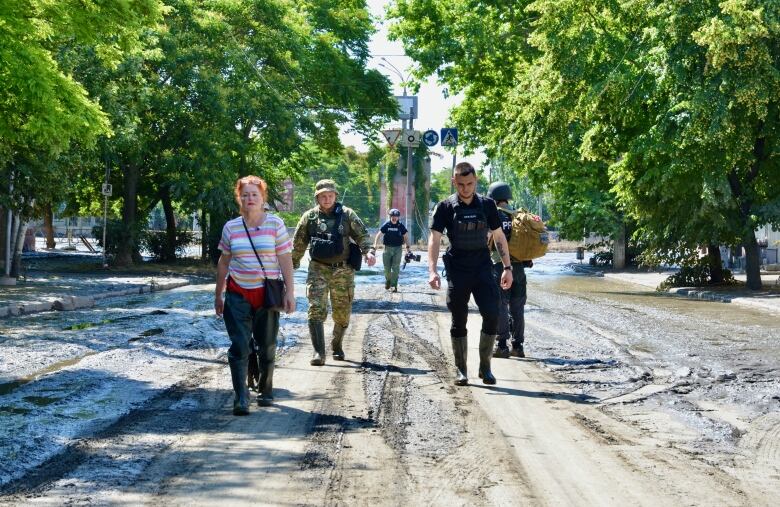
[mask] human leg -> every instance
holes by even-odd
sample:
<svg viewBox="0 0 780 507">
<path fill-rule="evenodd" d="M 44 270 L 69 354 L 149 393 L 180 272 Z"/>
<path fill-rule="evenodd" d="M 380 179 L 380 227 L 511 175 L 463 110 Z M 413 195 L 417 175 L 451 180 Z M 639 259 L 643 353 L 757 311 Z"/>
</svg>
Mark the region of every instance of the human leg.
<svg viewBox="0 0 780 507">
<path fill-rule="evenodd" d="M 391 287 L 397 289 L 398 282 L 400 271 L 400 265 L 402 258 L 402 249 L 399 245 L 398 247 L 391 247 Z"/>
<path fill-rule="evenodd" d="M 309 301 L 308 320 L 311 341 L 314 351 L 310 364 L 317 366 L 325 365 L 324 321 L 327 315 L 328 286 L 330 279 L 330 272 L 331 268 L 312 261 L 310 265 L 307 280 L 307 297 Z"/>
<path fill-rule="evenodd" d="M 452 321 L 450 332 L 456 371 L 455 385 L 463 386 L 468 384 L 467 369 L 467 328 L 468 302 L 470 297 L 469 282 L 469 276 L 465 274 L 448 273 L 447 306 L 451 313 Z"/>
<path fill-rule="evenodd" d="M 492 373 L 490 365 L 495 342 L 498 323 L 498 312 L 500 301 L 499 287 L 495 282 L 492 268 L 487 266 L 475 273 L 472 291 L 482 318 L 482 329 L 479 346 L 480 359 L 479 376 L 485 384 L 495 384 L 496 380 Z"/>
<path fill-rule="evenodd" d="M 385 290 L 389 289 L 392 285 L 392 266 L 393 254 L 391 250 L 385 245 L 383 252 L 383 261 L 385 280 Z"/>
<path fill-rule="evenodd" d="M 496 347 L 493 352 L 493 357 L 504 358 L 508 358 L 510 354 L 508 346 L 508 341 L 510 337 L 509 312 L 508 308 L 509 298 L 508 292 L 500 288 L 500 278 L 503 273 L 503 267 L 502 263 L 497 263 L 493 265 L 493 273 L 496 283 L 499 287 L 500 302 L 498 308 L 497 339 Z"/>
<path fill-rule="evenodd" d="M 261 406 L 270 405 L 273 399 L 273 374 L 275 366 L 275 357 L 279 327 L 279 312 L 263 308 L 256 311 L 253 325 L 253 335 L 257 348 L 257 352 L 259 376 L 257 403 Z"/>
<path fill-rule="evenodd" d="M 527 301 L 527 279 L 522 264 L 517 264 L 514 268 L 516 274 L 510 293 L 510 304 L 509 306 L 513 324 L 512 329 L 512 348 L 511 355 L 517 357 L 525 357 L 524 348 L 524 307 Z"/>
<path fill-rule="evenodd" d="M 252 324 L 251 306 L 241 295 L 227 291 L 225 297 L 225 303 L 223 317 L 227 331 L 231 341 L 231 345 L 228 350 L 228 360 L 234 393 L 233 415 L 249 415 L 249 394 L 247 384 L 247 374 Z"/>
<path fill-rule="evenodd" d="M 334 323 L 332 344 L 333 357 L 337 360 L 343 360 L 345 356 L 342 345 L 345 332 L 349 324 L 351 313 L 351 309 L 354 296 L 354 270 L 348 266 L 338 268 L 334 271 L 329 291 L 332 308 L 332 314 Z"/>
</svg>

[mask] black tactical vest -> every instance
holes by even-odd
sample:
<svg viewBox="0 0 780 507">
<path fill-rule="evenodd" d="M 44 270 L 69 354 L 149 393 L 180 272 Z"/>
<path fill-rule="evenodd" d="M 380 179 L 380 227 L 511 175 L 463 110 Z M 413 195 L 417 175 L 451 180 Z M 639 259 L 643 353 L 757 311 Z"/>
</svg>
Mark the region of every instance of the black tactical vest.
<svg viewBox="0 0 780 507">
<path fill-rule="evenodd" d="M 482 200 L 476 193 L 473 199 L 477 200 L 478 207 L 464 207 L 459 201 L 457 195 L 450 196 L 450 201 L 453 207 L 454 213 L 452 227 L 447 229 L 447 235 L 453 250 L 462 251 L 469 251 L 486 250 L 489 229 L 485 212 Z"/>
<path fill-rule="evenodd" d="M 334 212 L 334 218 L 330 219 L 323 218 L 320 214 L 315 211 L 310 212 L 308 223 L 308 230 L 310 238 L 310 253 L 311 257 L 318 260 L 331 259 L 342 254 L 344 250 L 344 235 L 345 231 L 342 223 L 343 211 L 341 204 L 337 203 Z M 332 221 L 332 225 L 328 223 Z"/>
</svg>

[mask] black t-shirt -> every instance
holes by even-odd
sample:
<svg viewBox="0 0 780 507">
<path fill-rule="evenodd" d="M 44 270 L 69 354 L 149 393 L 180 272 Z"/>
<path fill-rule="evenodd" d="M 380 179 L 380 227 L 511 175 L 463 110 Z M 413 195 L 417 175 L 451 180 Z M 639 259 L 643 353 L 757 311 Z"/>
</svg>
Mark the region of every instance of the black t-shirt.
<svg viewBox="0 0 780 507">
<path fill-rule="evenodd" d="M 381 226 L 380 231 L 384 234 L 383 239 L 383 244 L 386 246 L 391 246 L 395 247 L 403 245 L 403 236 L 407 233 L 407 229 L 400 221 L 395 224 L 391 221 L 387 221 Z"/>
<path fill-rule="evenodd" d="M 467 209 L 473 208 L 477 210 L 482 202 L 481 206 L 486 218 L 489 230 L 493 230 L 502 228 L 502 221 L 498 211 L 494 200 L 477 194 L 476 193 L 470 204 L 466 204 L 459 200 L 459 205 Z M 450 198 L 438 203 L 433 213 L 432 223 L 430 229 L 444 234 L 447 231 L 452 228 L 455 214 L 453 204 Z M 453 258 L 459 266 L 466 267 L 479 265 L 486 262 L 490 264 L 490 256 L 487 247 L 485 249 L 466 253 L 452 250 Z"/>
</svg>

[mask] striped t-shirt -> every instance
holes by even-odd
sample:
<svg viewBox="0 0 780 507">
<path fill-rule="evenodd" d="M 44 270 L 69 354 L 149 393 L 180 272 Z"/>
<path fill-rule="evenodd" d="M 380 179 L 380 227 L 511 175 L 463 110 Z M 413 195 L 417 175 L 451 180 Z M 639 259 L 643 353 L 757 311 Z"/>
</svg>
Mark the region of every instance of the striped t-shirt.
<svg viewBox="0 0 780 507">
<path fill-rule="evenodd" d="M 242 217 L 238 217 L 227 222 L 224 227 L 218 249 L 231 256 L 228 273 L 242 288 L 249 289 L 258 288 L 264 286 L 263 271 L 253 251 L 244 228 Z M 281 278 L 281 271 L 277 255 L 292 253 L 292 243 L 284 223 L 277 215 L 267 214 L 264 222 L 258 227 L 247 227 L 251 236 L 255 249 L 262 260 L 266 277 L 270 279 Z"/>
</svg>

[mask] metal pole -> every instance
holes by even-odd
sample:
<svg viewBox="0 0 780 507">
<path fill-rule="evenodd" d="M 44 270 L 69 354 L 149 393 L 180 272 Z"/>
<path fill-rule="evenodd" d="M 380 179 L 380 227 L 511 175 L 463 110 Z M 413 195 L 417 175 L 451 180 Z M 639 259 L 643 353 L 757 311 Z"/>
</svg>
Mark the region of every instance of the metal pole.
<svg viewBox="0 0 780 507">
<path fill-rule="evenodd" d="M 452 181 L 452 177 L 453 179 L 455 175 L 456 158 L 457 148 L 457 144 L 454 148 L 452 160 L 451 181 L 451 193 L 454 194 L 455 192 L 454 181 Z"/>
<path fill-rule="evenodd" d="M 406 210 L 406 224 L 408 231 L 410 245 L 414 243 L 414 234 L 412 221 L 414 216 L 411 211 L 414 196 L 412 183 L 413 161 L 413 149 L 410 143 L 407 149 L 407 177 Z M 413 130 L 414 107 L 410 108 L 409 130 Z"/>
<path fill-rule="evenodd" d="M 103 259 L 102 263 L 104 268 L 108 268 L 107 259 L 107 246 L 106 242 L 107 234 L 107 209 L 108 195 L 104 193 L 104 214 L 103 235 L 103 239 L 102 243 L 103 247 L 102 257 Z M 106 166 L 105 183 L 108 184 L 110 176 L 110 167 L 107 163 Z"/>
</svg>

